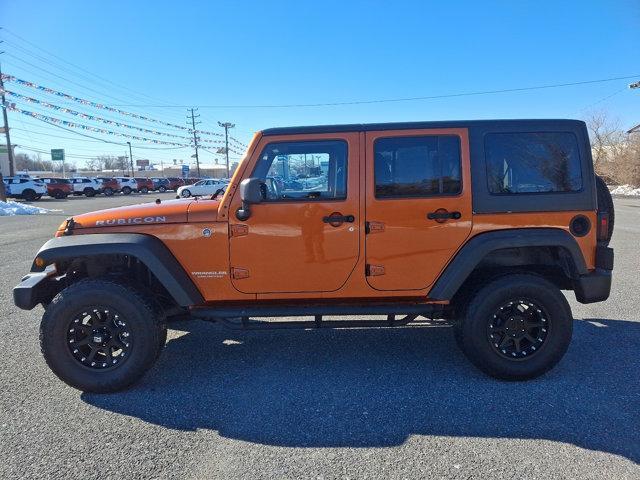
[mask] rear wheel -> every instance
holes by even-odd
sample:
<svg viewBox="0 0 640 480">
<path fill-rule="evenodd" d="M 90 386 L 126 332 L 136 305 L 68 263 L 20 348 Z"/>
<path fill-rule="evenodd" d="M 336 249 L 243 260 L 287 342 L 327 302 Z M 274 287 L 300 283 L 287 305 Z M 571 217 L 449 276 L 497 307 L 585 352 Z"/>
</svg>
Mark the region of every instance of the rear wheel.
<svg viewBox="0 0 640 480">
<path fill-rule="evenodd" d="M 48 365 L 57 376 L 68 384 L 83 391 L 104 393 L 118 391 L 138 381 L 155 361 L 164 342 L 166 330 L 158 321 L 156 312 L 151 301 L 142 294 L 124 285 L 107 280 L 94 279 L 81 281 L 66 288 L 56 296 L 48 306 L 42 319 L 40 330 L 41 349 Z"/>
<path fill-rule="evenodd" d="M 462 313 L 454 328 L 456 341 L 469 360 L 482 371 L 496 378 L 508 380 L 523 380 L 537 377 L 554 367 L 565 354 L 572 336 L 572 314 L 567 300 L 557 287 L 541 277 L 525 274 L 512 274 L 497 278 L 469 295 L 466 305 L 462 305 Z"/>
<path fill-rule="evenodd" d="M 107 196 L 112 196 L 114 193 L 113 189 L 108 187 L 104 189 L 104 195 Z"/>
<path fill-rule="evenodd" d="M 142 187 L 139 191 L 141 192 L 139 193 L 147 194 L 149 190 L 148 189 L 147 187 Z"/>
<path fill-rule="evenodd" d="M 89 187 L 86 187 L 83 192 L 86 197 L 94 197 L 96 193 L 94 189 Z"/>
<path fill-rule="evenodd" d="M 166 188 L 164 185 L 160 185 L 162 186 L 159 186 L 158 191 L 162 193 L 166 192 L 167 189 Z"/>
<path fill-rule="evenodd" d="M 36 195 L 37 196 L 35 191 L 31 189 L 25 189 L 22 194 L 22 198 L 27 201 L 33 201 L 36 199 Z"/>
<path fill-rule="evenodd" d="M 128 195 L 131 194 L 132 190 L 130 187 L 126 186 L 122 188 L 122 192 L 124 195 Z"/>
</svg>

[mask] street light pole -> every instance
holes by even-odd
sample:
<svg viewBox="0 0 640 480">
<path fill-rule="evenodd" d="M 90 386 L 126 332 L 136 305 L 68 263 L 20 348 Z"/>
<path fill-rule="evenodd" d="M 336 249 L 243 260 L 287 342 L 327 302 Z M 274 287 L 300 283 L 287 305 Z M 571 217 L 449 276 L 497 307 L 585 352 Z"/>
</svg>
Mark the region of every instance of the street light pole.
<svg viewBox="0 0 640 480">
<path fill-rule="evenodd" d="M 219 126 L 224 128 L 225 130 L 225 144 L 226 166 L 226 177 L 228 178 L 230 177 L 229 164 L 229 158 L 228 135 L 228 129 L 230 128 L 234 128 L 235 124 L 228 122 L 223 123 L 218 121 Z"/>
<path fill-rule="evenodd" d="M 132 153 L 132 149 L 131 144 L 128 140 L 126 143 L 128 144 L 129 148 L 130 164 L 131 172 L 131 176 L 133 179 L 134 175 L 134 171 Z"/>
</svg>

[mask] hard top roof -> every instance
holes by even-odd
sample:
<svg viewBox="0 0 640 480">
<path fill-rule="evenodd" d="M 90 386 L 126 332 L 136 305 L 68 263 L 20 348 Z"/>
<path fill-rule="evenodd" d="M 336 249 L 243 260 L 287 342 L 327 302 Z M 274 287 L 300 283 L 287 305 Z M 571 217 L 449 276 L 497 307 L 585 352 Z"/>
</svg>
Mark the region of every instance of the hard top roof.
<svg viewBox="0 0 640 480">
<path fill-rule="evenodd" d="M 457 128 L 469 128 L 478 127 L 489 128 L 494 127 L 503 128 L 511 125 L 520 127 L 527 126 L 538 129 L 546 127 L 555 129 L 559 127 L 574 128 L 584 126 L 584 122 L 579 120 L 563 119 L 500 119 L 498 120 L 462 120 L 440 121 L 403 122 L 387 123 L 351 124 L 305 126 L 293 127 L 281 127 L 265 129 L 261 133 L 266 136 L 281 135 L 342 132 L 357 131 L 397 130 L 420 129 Z"/>
</svg>

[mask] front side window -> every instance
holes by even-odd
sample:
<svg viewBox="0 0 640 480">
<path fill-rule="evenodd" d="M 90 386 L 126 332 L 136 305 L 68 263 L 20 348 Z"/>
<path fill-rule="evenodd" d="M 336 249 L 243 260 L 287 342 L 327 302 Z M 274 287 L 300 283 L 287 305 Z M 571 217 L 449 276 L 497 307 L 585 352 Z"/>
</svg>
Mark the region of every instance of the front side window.
<svg viewBox="0 0 640 480">
<path fill-rule="evenodd" d="M 346 141 L 336 140 L 328 141 L 282 142 L 268 144 L 261 153 L 253 175 L 263 180 L 266 187 L 263 193 L 266 201 L 317 200 L 322 199 L 334 200 L 346 198 L 347 176 L 347 161 L 348 149 Z"/>
<path fill-rule="evenodd" d="M 397 198 L 422 197 L 457 194 L 461 192 L 461 168 L 460 141 L 459 137 L 451 135 L 433 136 L 380 138 L 375 141 L 374 151 L 375 193 L 376 198 Z"/>
<path fill-rule="evenodd" d="M 536 132 L 532 133 L 497 133 L 487 134 L 485 138 L 485 153 L 489 193 L 496 194 L 511 194 L 557 192 L 576 192 L 582 189 L 581 165 L 577 140 L 574 134 L 569 132 Z"/>
</svg>

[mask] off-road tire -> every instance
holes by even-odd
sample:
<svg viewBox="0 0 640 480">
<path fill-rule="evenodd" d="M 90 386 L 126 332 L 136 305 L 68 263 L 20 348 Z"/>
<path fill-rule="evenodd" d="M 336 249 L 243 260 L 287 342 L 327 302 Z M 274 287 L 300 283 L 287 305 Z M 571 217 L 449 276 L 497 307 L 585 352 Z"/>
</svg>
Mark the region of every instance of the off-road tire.
<svg viewBox="0 0 640 480">
<path fill-rule="evenodd" d="M 122 193 L 125 195 L 130 195 L 132 193 L 132 189 L 130 187 L 126 186 L 122 188 Z"/>
<path fill-rule="evenodd" d="M 40 340 L 41 350 L 48 365 L 59 378 L 72 387 L 88 392 L 103 393 L 119 391 L 133 384 L 147 372 L 157 358 L 166 340 L 166 327 L 158 322 L 156 309 L 149 298 L 128 286 L 105 279 L 87 279 L 71 285 L 56 295 L 45 311 L 40 325 Z M 104 370 L 93 369 L 80 363 L 73 355 L 67 342 L 68 330 L 71 320 L 82 312 L 97 306 L 106 307 L 121 313 L 126 322 L 131 333 L 132 347 L 126 360 L 112 368 Z"/>
<path fill-rule="evenodd" d="M 570 306 L 561 291 L 554 285 L 545 279 L 536 275 L 524 274 L 510 274 L 496 278 L 470 293 L 465 304 L 461 306 L 459 317 L 454 325 L 454 336 L 458 345 L 469 360 L 484 373 L 502 380 L 525 380 L 537 377 L 552 369 L 561 359 L 568 348 L 572 335 L 573 321 Z M 513 359 L 500 354 L 493 349 L 488 333 L 488 326 L 493 322 L 495 312 L 504 304 L 522 300 L 540 306 L 548 323 L 548 332 L 541 346 L 530 357 Z"/>
<path fill-rule="evenodd" d="M 87 197 L 93 197 L 96 195 L 96 191 L 92 188 L 90 188 L 88 187 L 83 190 L 84 195 Z"/>
<path fill-rule="evenodd" d="M 613 199 L 609 190 L 604 180 L 600 176 L 596 176 L 596 187 L 597 193 L 598 211 L 608 213 L 609 219 L 607 237 L 606 241 L 602 241 L 607 246 L 614 232 L 615 212 Z"/>
<path fill-rule="evenodd" d="M 183 198 L 187 198 L 191 197 L 191 193 L 189 189 L 186 189 L 182 191 L 180 195 Z"/>
<path fill-rule="evenodd" d="M 27 201 L 33 201 L 35 200 L 37 196 L 35 191 L 31 189 L 27 189 L 23 191 L 21 195 L 24 200 Z"/>
</svg>

